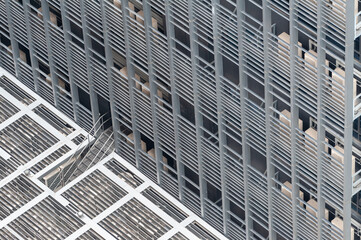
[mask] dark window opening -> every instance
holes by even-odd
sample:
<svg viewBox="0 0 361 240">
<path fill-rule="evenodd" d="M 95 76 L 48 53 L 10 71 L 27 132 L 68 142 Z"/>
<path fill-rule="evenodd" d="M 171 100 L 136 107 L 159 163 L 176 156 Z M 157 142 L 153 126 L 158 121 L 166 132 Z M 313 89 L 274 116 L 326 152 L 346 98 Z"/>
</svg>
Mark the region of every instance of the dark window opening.
<svg viewBox="0 0 361 240">
<path fill-rule="evenodd" d="M 77 38 L 73 36 L 71 36 L 71 41 L 75 43 L 77 45 L 82 49 L 84 49 L 84 43 Z"/>
<path fill-rule="evenodd" d="M 178 50 L 184 54 L 188 57 L 190 58 L 191 56 L 190 50 L 186 48 L 182 45 L 180 44 L 176 41 L 174 42 L 176 43 L 175 46 L 177 50 Z"/>
<path fill-rule="evenodd" d="M 181 97 L 179 97 L 180 107 L 180 112 L 181 116 L 188 120 L 189 121 L 194 124 L 195 122 L 195 116 L 194 107 L 193 105 L 189 103 Z"/>
<path fill-rule="evenodd" d="M 229 3 L 229 1 L 225 0 L 220 0 L 220 5 L 227 9 L 228 11 L 233 12 L 234 12 L 234 11 L 236 7 L 235 8 L 234 4 Z"/>
<path fill-rule="evenodd" d="M 177 168 L 176 161 L 166 153 L 163 150 L 162 162 L 163 160 L 163 170 L 167 172 L 169 175 L 175 179 L 177 179 Z"/>
<path fill-rule="evenodd" d="M 49 8 L 49 14 L 50 20 L 52 23 L 60 28 L 62 28 L 62 19 L 61 12 L 53 7 L 51 5 Z"/>
<path fill-rule="evenodd" d="M 198 53 L 199 57 L 201 57 L 204 61 L 208 63 L 207 65 L 205 65 L 205 63 L 200 62 L 201 65 L 207 66 L 208 66 L 209 63 L 210 65 L 214 66 L 214 56 L 213 52 L 213 47 L 211 47 L 212 49 L 211 49 L 204 47 L 211 44 L 205 43 L 205 45 L 198 44 Z M 207 70 L 211 72 L 214 70 L 209 67 Z"/>
<path fill-rule="evenodd" d="M 105 58 L 105 50 L 104 43 L 98 40 L 91 37 L 91 41 L 92 49 L 96 51 L 97 53 Z"/>
<path fill-rule="evenodd" d="M 189 34 L 185 32 L 179 28 L 175 26 L 174 25 L 174 29 L 175 39 L 189 48 L 190 46 L 190 38 Z"/>
<path fill-rule="evenodd" d="M 194 193 L 198 196 L 200 196 L 199 183 L 199 175 L 195 172 L 191 170 L 191 169 L 184 165 L 184 174 L 187 179 L 185 179 L 185 187 Z"/>
<path fill-rule="evenodd" d="M 44 63 L 43 62 L 38 60 L 38 67 L 41 72 L 42 73 L 39 73 L 40 78 L 47 83 L 47 84 L 52 85 L 52 78 L 51 80 L 50 70 L 49 66 Z"/>
<path fill-rule="evenodd" d="M 304 201 L 307 202 L 312 198 L 314 198 L 316 197 L 315 194 L 317 191 L 317 186 L 311 186 L 308 182 L 301 180 L 304 179 L 308 179 L 306 178 L 308 177 L 303 174 L 301 174 L 299 178 L 300 192 L 301 190 L 304 194 Z"/>
<path fill-rule="evenodd" d="M 69 21 L 70 25 L 70 33 L 71 41 L 77 45 L 82 49 L 84 49 L 83 34 L 81 27 L 80 27 L 76 24 L 71 21 Z"/>
<path fill-rule="evenodd" d="M 103 120 L 104 124 L 103 126 L 103 130 L 105 130 L 112 126 L 111 114 L 110 103 L 110 102 L 99 95 L 97 95 L 99 112 L 100 116 L 103 116 Z"/>
<path fill-rule="evenodd" d="M 119 70 L 121 70 L 124 66 L 117 64 L 119 63 L 113 62 L 113 67 Z"/>
<path fill-rule="evenodd" d="M 207 183 L 207 198 L 218 206 L 221 207 L 222 207 L 222 192 L 216 187 L 210 183 L 209 182 L 205 182 Z"/>
<path fill-rule="evenodd" d="M 30 0 L 30 4 L 36 8 L 39 9 L 37 8 L 41 8 L 41 2 L 38 0 Z"/>
<path fill-rule="evenodd" d="M 239 83 L 239 66 L 234 63 L 227 58 L 223 57 L 222 56 L 223 62 L 223 76 L 229 80 L 236 85 L 240 84 Z"/>
<path fill-rule="evenodd" d="M 9 38 L 4 35 L 0 33 L 0 38 L 0 42 L 4 44 L 4 45 L 8 47 L 10 46 L 11 48 L 11 42 Z M 0 29 L 0 32 L 2 31 L 1 27 Z"/>
<path fill-rule="evenodd" d="M 203 130 L 202 133 L 203 137 L 208 140 L 207 143 L 208 144 L 209 142 L 209 144 L 213 143 L 214 145 L 218 147 L 219 145 L 218 134 L 212 135 L 214 134 L 211 134 L 203 129 L 201 130 Z"/>
<path fill-rule="evenodd" d="M 156 20 L 157 22 L 157 30 L 165 35 L 166 35 L 166 20 L 165 15 L 164 15 L 152 6 L 151 7 L 151 14 L 152 18 Z"/>
<path fill-rule="evenodd" d="M 38 61 L 38 66 L 41 71 L 47 75 L 50 74 L 50 70 L 49 66 L 48 66 L 42 62 L 40 61 Z"/>
<path fill-rule="evenodd" d="M 103 32 L 95 31 L 90 28 L 89 30 L 88 28 L 89 33 L 88 34 L 90 38 L 95 40 L 99 42 L 100 42 L 101 45 L 104 45 L 104 39 Z"/>
<path fill-rule="evenodd" d="M 199 177 L 198 173 L 195 172 L 186 166 L 184 164 L 184 175 L 195 184 L 198 186 L 199 186 Z"/>
<path fill-rule="evenodd" d="M 218 134 L 218 125 L 213 122 L 213 121 L 208 118 L 204 116 L 203 117 L 203 127 L 208 131 L 213 134 L 217 136 Z"/>
<path fill-rule="evenodd" d="M 360 191 L 352 197 L 351 207 L 352 209 L 352 217 L 358 221 L 359 222 L 361 222 L 361 191 Z"/>
<path fill-rule="evenodd" d="M 79 26 L 73 22 L 71 21 L 69 21 L 70 25 L 70 29 L 71 33 L 75 35 L 78 38 L 83 41 L 83 34 L 81 26 Z"/>
<path fill-rule="evenodd" d="M 90 97 L 89 93 L 86 92 L 79 87 L 78 88 L 78 93 L 79 99 L 79 103 L 90 111 L 91 111 L 91 104 Z"/>
<path fill-rule="evenodd" d="M 119 128 L 120 132 L 125 133 L 123 134 L 128 135 L 132 133 L 132 124 L 128 119 L 124 118 L 117 114 L 115 114 L 119 116 L 118 117 L 117 119 L 119 123 Z"/>
<path fill-rule="evenodd" d="M 195 194 L 199 197 L 200 196 L 200 192 L 199 187 L 195 186 L 194 183 L 192 183 L 187 180 L 185 180 L 185 187 L 189 190 Z"/>
<path fill-rule="evenodd" d="M 257 96 L 261 98 L 264 98 L 264 92 L 265 94 L 264 87 L 263 83 L 258 82 L 260 81 L 254 80 L 255 79 L 249 77 L 248 80 L 248 88 Z"/>
<path fill-rule="evenodd" d="M 177 166 L 176 162 L 177 163 L 175 159 L 174 159 L 165 152 L 163 150 L 163 158 L 164 156 L 167 160 L 167 165 L 172 168 L 173 168 L 174 171 L 177 171 Z"/>
<path fill-rule="evenodd" d="M 140 133 L 140 137 L 141 141 L 145 142 L 146 146 L 146 150 L 147 152 L 153 149 L 154 149 L 154 141 L 153 141 L 146 136 L 144 134 Z"/>
<path fill-rule="evenodd" d="M 240 135 L 238 141 L 237 141 L 233 138 L 227 135 L 226 136 L 226 145 L 232 150 L 236 153 L 240 155 L 241 156 L 242 154 L 242 150 L 241 137 Z M 230 154 L 235 155 L 230 151 L 226 151 Z"/>
<path fill-rule="evenodd" d="M 71 101 L 71 90 L 70 85 L 69 83 L 59 76 L 57 78 L 58 89 L 59 93 L 63 95 L 65 97 Z"/>
<path fill-rule="evenodd" d="M 261 224 L 258 223 L 263 221 L 261 220 L 263 219 L 261 219 L 256 215 L 253 214 L 252 217 L 254 219 L 256 219 L 252 221 L 254 231 L 256 232 L 265 239 L 267 239 L 268 235 L 268 230 L 264 228 Z M 256 237 L 258 236 L 253 236 Z"/>
<path fill-rule="evenodd" d="M 121 69 L 126 66 L 126 61 L 125 57 L 120 54 L 116 51 L 112 50 L 113 64 L 113 65 L 115 68 L 120 70 Z"/>
<path fill-rule="evenodd" d="M 230 219 L 236 224 L 241 227 L 243 226 L 243 222 L 241 222 L 245 220 L 245 211 L 239 206 L 233 202 L 231 201 L 229 201 L 229 206 L 231 214 Z"/>
<path fill-rule="evenodd" d="M 170 86 L 171 84 L 170 79 L 165 79 L 167 78 L 161 75 L 163 77 L 156 77 L 156 82 L 169 92 L 171 91 L 171 87 Z"/>
<path fill-rule="evenodd" d="M 28 48 L 27 48 L 19 43 L 18 42 L 19 52 L 19 56 L 22 61 L 26 63 L 30 66 L 31 66 L 30 52 L 29 52 Z"/>
<path fill-rule="evenodd" d="M 266 157 L 251 147 L 250 148 L 250 152 L 251 166 L 255 168 L 262 174 L 264 174 L 267 168 L 267 164 Z"/>
<path fill-rule="evenodd" d="M 67 82 L 65 82 L 65 90 L 70 93 L 71 93 L 71 88 L 69 83 Z"/>
</svg>

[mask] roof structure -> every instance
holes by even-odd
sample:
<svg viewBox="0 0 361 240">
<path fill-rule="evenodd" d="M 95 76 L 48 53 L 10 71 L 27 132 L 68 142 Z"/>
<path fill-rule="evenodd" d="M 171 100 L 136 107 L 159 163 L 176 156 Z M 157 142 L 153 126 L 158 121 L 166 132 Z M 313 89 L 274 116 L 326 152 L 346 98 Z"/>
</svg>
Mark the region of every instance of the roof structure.
<svg viewBox="0 0 361 240">
<path fill-rule="evenodd" d="M 7 72 L 0 68 L 0 239 L 140 239 L 226 239 L 222 235 L 141 173 L 136 168 L 112 151 L 112 134 L 97 134 L 94 130 L 94 137 L 88 133 L 51 105 L 30 90 Z M 59 173 L 62 168 L 69 169 L 63 176 Z M 92 152 L 98 144 L 97 152 Z"/>
</svg>

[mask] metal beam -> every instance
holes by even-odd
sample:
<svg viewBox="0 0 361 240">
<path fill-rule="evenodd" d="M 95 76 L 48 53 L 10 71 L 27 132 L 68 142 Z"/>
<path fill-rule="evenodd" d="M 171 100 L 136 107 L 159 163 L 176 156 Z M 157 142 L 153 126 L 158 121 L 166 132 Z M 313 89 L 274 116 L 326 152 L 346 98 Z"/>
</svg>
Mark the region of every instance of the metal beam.
<svg viewBox="0 0 361 240">
<path fill-rule="evenodd" d="M 86 56 L 87 73 L 89 82 L 90 99 L 93 119 L 93 124 L 95 124 L 96 123 L 99 116 L 99 108 L 97 98 L 97 94 L 94 90 L 94 86 L 92 74 L 92 68 L 90 60 L 90 53 L 89 49 L 91 48 L 91 41 L 88 23 L 85 18 L 88 15 L 85 10 L 85 1 L 88 1 L 86 0 L 80 0 L 81 19 L 82 23 L 82 29 L 84 45 L 84 48 Z"/>
<path fill-rule="evenodd" d="M 353 86 L 354 64 L 354 37 L 355 31 L 355 1 L 346 1 L 346 20 L 345 53 L 345 108 L 344 131 L 344 171 L 343 176 L 344 180 L 343 197 L 343 222 L 344 240 L 351 239 L 351 208 L 352 186 L 352 148 L 353 134 L 352 136 L 353 128 Z"/>
<path fill-rule="evenodd" d="M 192 69 L 193 91 L 194 99 L 195 121 L 196 134 L 197 140 L 197 151 L 198 159 L 199 179 L 200 195 L 201 209 L 201 215 L 203 218 L 205 213 L 204 210 L 204 199 L 206 195 L 206 186 L 203 174 L 203 164 L 201 151 L 201 133 L 202 135 L 201 128 L 202 124 L 203 126 L 203 121 L 202 116 L 199 109 L 199 100 L 198 83 L 196 75 L 198 63 L 196 57 L 199 53 L 198 45 L 196 43 L 197 38 L 195 35 L 196 30 L 194 25 L 195 19 L 195 14 L 193 4 L 195 3 L 192 1 L 188 1 L 189 26 L 190 40 L 191 55 Z"/>
<path fill-rule="evenodd" d="M 77 90 L 78 86 L 75 83 L 74 77 L 73 74 L 73 68 L 71 60 L 71 54 L 70 50 L 69 41 L 71 41 L 71 38 L 69 33 L 70 31 L 70 23 L 68 18 L 66 14 L 65 3 L 66 5 L 65 1 L 60 1 L 61 13 L 64 36 L 64 39 L 66 51 L 67 57 L 66 55 L 67 60 L 68 74 L 71 90 L 72 98 L 72 102 L 75 122 L 78 122 L 78 117 L 76 107 L 76 103 L 79 102 L 78 89 Z M 42 0 L 42 1 L 47 3 L 47 1 L 46 0 Z M 46 4 L 47 8 L 48 10 L 48 6 Z M 43 3 L 42 6 L 44 6 Z"/>
<path fill-rule="evenodd" d="M 172 12 L 171 9 L 171 4 L 170 6 L 172 0 L 165 0 L 165 17 L 166 29 L 168 44 L 169 64 L 170 70 L 171 93 L 173 112 L 172 110 L 173 116 L 174 130 L 175 138 L 175 145 L 177 166 L 178 174 L 177 176 L 178 178 L 179 198 L 182 203 L 183 199 L 183 191 L 182 191 L 184 183 L 183 179 L 184 173 L 184 166 L 181 162 L 180 146 L 179 139 L 179 134 L 178 115 L 180 115 L 180 108 L 179 97 L 176 92 L 175 75 L 174 70 L 175 66 L 173 56 L 173 49 L 175 49 L 175 44 L 174 39 L 175 37 L 174 26 L 171 21 Z"/>
<path fill-rule="evenodd" d="M 267 170 L 268 199 L 268 222 L 269 240 L 275 240 L 276 236 L 273 225 L 273 212 L 272 201 L 273 189 L 275 185 L 272 178 L 274 177 L 275 173 L 275 168 L 271 161 L 272 161 L 271 154 L 271 142 L 270 144 L 271 136 L 271 119 L 272 111 L 271 109 L 273 101 L 273 97 L 271 93 L 271 79 L 269 75 L 270 70 L 269 63 L 269 40 L 269 35 L 271 32 L 271 25 L 272 21 L 271 16 L 271 11 L 269 7 L 269 3 L 267 0 L 263 0 L 262 3 L 263 35 L 263 39 L 264 65 L 264 78 L 265 110 L 265 124 L 266 134 L 265 132 L 266 140 L 266 148 Z"/>
<path fill-rule="evenodd" d="M 50 72 L 52 80 L 52 85 L 54 97 L 54 103 L 57 108 L 59 108 L 58 91 L 59 93 L 58 87 L 58 83 L 56 80 L 56 76 L 57 76 L 54 62 L 53 58 L 53 54 L 51 50 L 51 46 L 52 44 L 50 40 L 49 25 L 50 16 L 49 15 L 49 5 L 47 1 L 45 0 L 41 0 L 43 18 L 45 35 L 47 45 L 47 49 L 49 65 Z M 63 5 L 63 2 L 61 2 L 61 5 Z"/>
<path fill-rule="evenodd" d="M 153 130 L 154 145 L 155 153 L 155 159 L 157 167 L 157 181 L 159 185 L 161 185 L 162 165 L 162 161 L 163 156 L 159 146 L 159 139 L 158 132 L 156 111 L 157 95 L 157 87 L 155 81 L 156 77 L 154 75 L 154 69 L 153 65 L 154 63 L 153 56 L 151 48 L 152 48 L 153 41 L 150 35 L 150 32 L 153 31 L 152 28 L 151 9 L 149 0 L 143 0 L 144 23 L 147 54 L 148 62 L 148 72 L 150 91 L 150 98 L 152 114 Z"/>
<path fill-rule="evenodd" d="M 223 74 L 223 61 L 221 53 L 220 42 L 220 38 L 222 33 L 218 29 L 221 27 L 218 21 L 218 13 L 220 8 L 219 3 L 220 5 L 220 0 L 212 0 L 212 16 L 213 34 L 214 44 L 215 66 L 216 92 L 217 97 L 218 129 L 219 146 L 221 178 L 222 205 L 223 219 L 223 232 L 227 237 L 228 230 L 227 225 L 227 221 L 229 217 L 229 202 L 227 198 L 226 184 L 225 171 L 225 159 L 224 154 L 225 150 L 224 147 L 226 144 L 225 127 L 225 123 L 223 119 L 222 97 L 221 80 L 220 78 Z"/>
<path fill-rule="evenodd" d="M 110 43 L 109 42 L 109 33 L 107 29 L 108 24 L 106 16 L 106 1 L 102 0 L 100 2 L 100 3 L 102 18 L 102 24 L 104 36 L 105 57 L 106 61 L 108 86 L 109 91 L 110 105 L 110 109 L 111 113 L 113 130 L 114 134 L 115 150 L 116 152 L 119 148 L 120 150 L 119 142 L 118 140 L 120 139 L 118 131 L 120 128 L 119 123 L 116 118 L 115 105 L 114 94 L 114 90 L 112 78 L 112 68 L 111 70 L 113 63 L 113 55 Z"/>
<path fill-rule="evenodd" d="M 11 0 L 4 0 L 5 2 L 7 16 L 9 28 L 9 32 L 12 49 L 11 48 L 15 67 L 15 72 L 17 77 L 20 78 L 20 72 L 18 63 L 19 53 L 18 43 L 16 40 L 14 36 L 14 24 L 12 19 L 11 8 L 10 3 L 11 5 Z"/>
<path fill-rule="evenodd" d="M 38 92 L 39 90 L 38 76 L 36 68 L 38 68 L 38 62 L 35 56 L 33 45 L 35 43 L 32 38 L 31 30 L 32 26 L 30 24 L 30 14 L 34 14 L 35 13 L 31 13 L 30 8 L 31 10 L 30 4 L 30 0 L 24 0 L 23 4 L 24 10 L 25 19 L 27 32 L 28 44 L 31 64 L 32 72 L 34 83 L 35 92 Z"/>
<path fill-rule="evenodd" d="M 299 109 L 296 103 L 296 88 L 297 90 L 296 81 L 296 63 L 298 54 L 298 31 L 296 27 L 297 25 L 296 4 L 296 0 L 290 0 L 290 25 L 289 29 L 290 33 L 290 99 L 291 121 L 291 168 L 292 190 L 292 214 L 293 236 L 294 240 L 298 239 L 298 235 L 297 231 L 298 227 L 298 219 L 297 208 L 299 204 L 298 198 L 299 196 L 299 189 L 297 173 L 297 155 L 296 151 L 297 145 L 297 140 L 296 142 L 299 117 Z"/>
<path fill-rule="evenodd" d="M 323 231 L 322 226 L 322 221 L 325 216 L 325 201 L 322 195 L 322 181 L 323 177 L 322 170 L 322 157 L 324 149 L 323 141 L 325 140 L 325 133 L 323 107 L 322 109 L 323 103 L 322 103 L 324 88 L 323 79 L 323 75 L 325 71 L 324 65 L 326 60 L 325 43 L 325 35 L 323 31 L 324 25 L 323 21 L 324 13 L 324 5 L 323 0 L 318 0 L 317 3 L 317 217 L 318 239 L 322 239 L 322 235 Z"/>
<path fill-rule="evenodd" d="M 123 20 L 124 30 L 126 56 L 127 76 L 129 88 L 131 114 L 131 117 L 133 134 L 135 150 L 135 154 L 136 164 L 137 168 L 139 168 L 141 163 L 138 151 L 141 149 L 140 134 L 137 128 L 136 120 L 135 115 L 135 105 L 133 92 L 135 87 L 134 80 L 132 79 L 135 75 L 133 66 L 132 61 L 132 53 L 130 50 L 130 43 L 128 29 L 129 27 L 127 23 L 127 19 L 129 16 L 129 12 L 127 9 L 128 4 L 128 0 L 121 0 L 122 16 Z"/>
<path fill-rule="evenodd" d="M 247 91 L 245 90 L 248 84 L 247 81 L 247 76 L 245 73 L 245 65 L 246 63 L 244 57 L 244 48 L 243 44 L 244 38 L 243 31 L 244 33 L 245 13 L 245 1 L 237 1 L 237 20 L 238 38 L 239 60 L 239 78 L 241 106 L 241 120 L 242 142 L 243 174 L 244 188 L 244 192 L 245 200 L 244 198 L 245 212 L 246 238 L 247 240 L 251 239 L 251 234 L 250 230 L 252 227 L 252 221 L 250 218 L 249 202 L 248 179 L 248 167 L 250 163 L 250 157 L 249 146 L 247 146 L 247 132 L 245 112 L 245 100 L 248 96 Z"/>
</svg>

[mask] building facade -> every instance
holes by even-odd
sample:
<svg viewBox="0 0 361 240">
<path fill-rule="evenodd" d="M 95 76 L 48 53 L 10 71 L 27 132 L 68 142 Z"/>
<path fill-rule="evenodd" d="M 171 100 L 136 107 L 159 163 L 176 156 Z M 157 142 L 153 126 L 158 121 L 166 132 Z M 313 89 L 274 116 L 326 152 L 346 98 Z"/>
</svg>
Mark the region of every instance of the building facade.
<svg viewBox="0 0 361 240">
<path fill-rule="evenodd" d="M 177 0 L 74 0 L 70 1 L 42 0 L 0 0 L 0 30 L 1 38 L 0 65 L 84 128 L 90 130 L 100 117 L 107 121 L 114 131 L 116 152 L 214 227 L 232 239 L 358 239 L 361 227 L 361 170 L 360 83 L 361 79 L 359 5 L 358 1 L 328 0 Z"/>
</svg>

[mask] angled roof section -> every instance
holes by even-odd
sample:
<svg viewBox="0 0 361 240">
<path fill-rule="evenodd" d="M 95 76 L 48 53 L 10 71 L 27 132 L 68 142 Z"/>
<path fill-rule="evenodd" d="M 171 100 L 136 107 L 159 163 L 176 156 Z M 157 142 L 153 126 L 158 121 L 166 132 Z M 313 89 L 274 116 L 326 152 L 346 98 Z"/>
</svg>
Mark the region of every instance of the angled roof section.
<svg viewBox="0 0 361 240">
<path fill-rule="evenodd" d="M 79 163 L 76 157 L 90 156 L 87 151 L 98 142 L 100 137 L 93 137 L 67 117 L 34 93 L 0 67 L 0 218 L 0 239 L 151 239 L 226 239 L 222 235 L 141 173 L 134 167 L 117 154 L 109 150 L 111 134 L 99 142 L 106 147 L 97 148 L 91 159 L 99 158 L 96 162 L 90 160 L 82 171 L 68 179 L 67 184 L 58 184 L 63 180 L 56 175 L 61 167 L 76 168 Z M 51 188 L 47 181 L 54 175 L 56 187 Z"/>
</svg>

